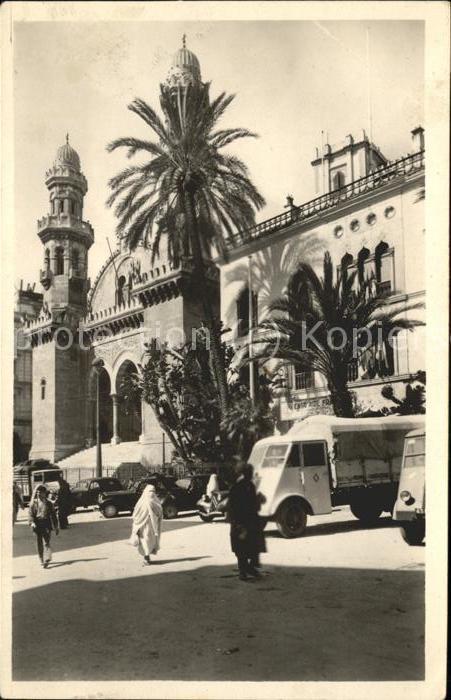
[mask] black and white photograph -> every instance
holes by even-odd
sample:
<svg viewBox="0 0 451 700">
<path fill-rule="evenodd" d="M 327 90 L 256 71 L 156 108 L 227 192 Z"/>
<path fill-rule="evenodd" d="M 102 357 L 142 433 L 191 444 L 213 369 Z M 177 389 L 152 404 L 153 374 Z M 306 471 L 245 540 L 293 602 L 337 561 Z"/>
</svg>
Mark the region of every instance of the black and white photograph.
<svg viewBox="0 0 451 700">
<path fill-rule="evenodd" d="M 441 698 L 446 696 L 446 580 L 448 227 L 449 5 L 440 2 L 234 3 L 18 3 L 2 7 L 8 127 L 3 140 L 4 200 L 8 225 L 3 227 L 2 294 L 12 300 L 4 306 L 2 457 L 2 595 L 3 627 L 2 698 Z"/>
</svg>

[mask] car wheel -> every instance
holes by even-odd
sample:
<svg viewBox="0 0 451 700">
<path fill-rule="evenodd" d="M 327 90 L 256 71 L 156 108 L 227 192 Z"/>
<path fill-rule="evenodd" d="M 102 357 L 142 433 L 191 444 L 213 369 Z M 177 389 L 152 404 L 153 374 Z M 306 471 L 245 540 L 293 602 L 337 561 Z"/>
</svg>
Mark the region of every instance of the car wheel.
<svg viewBox="0 0 451 700">
<path fill-rule="evenodd" d="M 116 505 L 112 504 L 107 504 L 102 510 L 102 512 L 105 518 L 112 518 L 117 516 L 118 512 Z"/>
<path fill-rule="evenodd" d="M 401 534 L 405 542 L 412 546 L 417 546 L 421 545 L 425 536 L 425 521 L 415 521 L 417 522 L 408 523 L 404 524 L 401 528 Z"/>
<path fill-rule="evenodd" d="M 301 536 L 305 531 L 307 523 L 307 513 L 305 508 L 300 500 L 288 500 L 279 507 L 276 517 L 276 521 L 277 527 L 281 535 L 285 538 L 293 538 Z"/>
<path fill-rule="evenodd" d="M 178 510 L 176 505 L 172 502 L 167 502 L 163 507 L 163 515 L 165 519 L 172 519 L 176 518 L 178 514 Z"/>
</svg>

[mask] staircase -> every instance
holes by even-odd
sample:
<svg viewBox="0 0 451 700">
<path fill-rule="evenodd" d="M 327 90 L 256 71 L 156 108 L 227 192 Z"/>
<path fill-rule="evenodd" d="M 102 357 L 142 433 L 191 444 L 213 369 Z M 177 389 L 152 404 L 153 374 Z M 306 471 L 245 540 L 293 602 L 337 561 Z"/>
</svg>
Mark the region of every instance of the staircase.
<svg viewBox="0 0 451 700">
<path fill-rule="evenodd" d="M 138 441 L 133 442 L 124 442 L 117 445 L 112 445 L 109 443 L 102 444 L 102 463 L 105 468 L 116 468 L 124 464 L 140 464 L 141 460 L 142 446 Z M 88 468 L 95 469 L 96 465 L 96 446 L 79 451 L 59 461 L 57 465 L 61 468 Z"/>
</svg>

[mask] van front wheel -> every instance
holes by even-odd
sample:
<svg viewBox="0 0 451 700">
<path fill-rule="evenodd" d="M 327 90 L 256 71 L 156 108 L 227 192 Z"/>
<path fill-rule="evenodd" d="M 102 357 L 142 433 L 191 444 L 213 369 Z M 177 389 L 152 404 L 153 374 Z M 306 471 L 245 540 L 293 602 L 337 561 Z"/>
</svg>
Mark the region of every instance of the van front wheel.
<svg viewBox="0 0 451 700">
<path fill-rule="evenodd" d="M 350 506 L 351 511 L 355 517 L 361 521 L 365 525 L 370 525 L 376 523 L 382 512 L 382 507 L 371 493 L 367 494 L 362 494 L 353 498 L 351 501 Z"/>
<path fill-rule="evenodd" d="M 276 517 L 276 522 L 278 530 L 284 538 L 293 538 L 301 536 L 305 531 L 307 523 L 307 512 L 301 501 L 296 500 L 287 501 L 279 507 Z"/>
<path fill-rule="evenodd" d="M 406 523 L 401 527 L 401 534 L 405 542 L 412 546 L 417 546 L 421 545 L 424 539 L 425 535 L 425 521 L 414 521 L 416 522 Z"/>
</svg>

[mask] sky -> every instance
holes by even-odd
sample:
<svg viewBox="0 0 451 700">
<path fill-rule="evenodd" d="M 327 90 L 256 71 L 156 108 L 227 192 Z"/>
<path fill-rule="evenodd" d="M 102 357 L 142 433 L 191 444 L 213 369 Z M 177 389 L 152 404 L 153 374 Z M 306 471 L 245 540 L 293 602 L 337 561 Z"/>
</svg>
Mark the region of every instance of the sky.
<svg viewBox="0 0 451 700">
<path fill-rule="evenodd" d="M 315 197 L 313 173 L 310 163 L 321 143 L 321 130 L 328 134 L 330 143 L 342 141 L 348 133 L 358 136 L 363 128 L 368 132 L 368 84 L 371 96 L 372 138 L 389 160 L 413 151 L 410 130 L 424 122 L 424 24 L 420 21 L 386 21 L 344 21 L 98 22 L 20 22 L 14 27 L 15 251 L 16 255 L 15 278 L 27 284 L 37 281 L 43 262 L 43 247 L 37 235 L 36 220 L 49 212 L 49 198 L 44 174 L 52 164 L 58 147 L 63 144 L 68 131 L 71 145 L 78 151 L 89 188 L 84 205 L 84 217 L 94 226 L 95 242 L 89 253 L 89 273 L 92 281 L 109 253 L 107 236 L 113 249 L 116 245 L 114 212 L 106 208 L 108 180 L 129 163 L 123 150 L 108 154 L 105 144 L 120 136 L 149 137 L 148 127 L 126 107 L 137 96 L 158 107 L 159 84 L 165 80 L 174 53 L 181 47 L 183 33 L 187 35 L 187 47 L 199 57 L 203 81 L 211 81 L 211 96 L 223 91 L 237 95 L 222 121 L 222 126 L 243 126 L 260 134 L 258 139 L 240 140 L 229 149 L 247 163 L 253 180 L 268 203 L 257 215 L 258 222 L 282 212 L 289 193 L 298 205 Z M 367 62 L 367 28 L 369 36 L 370 69 Z"/>
</svg>

